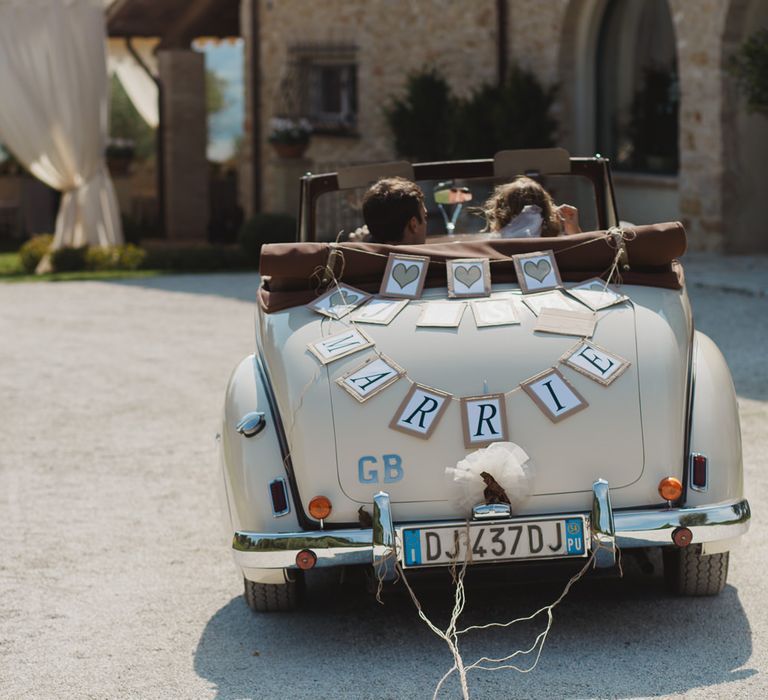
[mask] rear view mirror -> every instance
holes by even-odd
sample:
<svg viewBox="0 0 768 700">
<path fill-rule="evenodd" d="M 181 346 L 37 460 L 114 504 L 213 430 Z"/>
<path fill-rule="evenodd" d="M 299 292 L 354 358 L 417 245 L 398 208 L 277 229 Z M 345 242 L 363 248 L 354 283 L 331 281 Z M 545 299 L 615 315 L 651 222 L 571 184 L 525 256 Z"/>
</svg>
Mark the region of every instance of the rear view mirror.
<svg viewBox="0 0 768 700">
<path fill-rule="evenodd" d="M 456 222 L 463 208 L 463 204 L 472 200 L 472 193 L 468 187 L 456 186 L 453 180 L 441 182 L 434 186 L 433 191 L 434 199 L 443 217 L 446 229 L 446 232 L 449 236 L 454 234 Z M 450 216 L 446 207 L 453 206 L 453 210 Z"/>
<path fill-rule="evenodd" d="M 459 187 L 454 185 L 453 181 L 442 182 L 435 186 L 434 191 L 434 199 L 436 203 L 446 205 L 461 204 L 472 200 L 472 194 L 468 187 Z"/>
</svg>

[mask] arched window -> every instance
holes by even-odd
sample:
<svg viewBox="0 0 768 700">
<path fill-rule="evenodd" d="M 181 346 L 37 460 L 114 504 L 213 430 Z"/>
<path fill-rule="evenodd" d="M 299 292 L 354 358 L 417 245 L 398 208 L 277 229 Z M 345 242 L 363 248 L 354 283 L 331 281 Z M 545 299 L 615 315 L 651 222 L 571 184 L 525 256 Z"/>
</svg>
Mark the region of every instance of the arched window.
<svg viewBox="0 0 768 700">
<path fill-rule="evenodd" d="M 675 37 L 667 0 L 610 0 L 606 5 L 599 30 L 596 59 L 596 142 L 598 152 L 610 158 L 617 169 L 661 173 L 676 173 L 678 169 L 678 118 L 679 92 Z"/>
</svg>

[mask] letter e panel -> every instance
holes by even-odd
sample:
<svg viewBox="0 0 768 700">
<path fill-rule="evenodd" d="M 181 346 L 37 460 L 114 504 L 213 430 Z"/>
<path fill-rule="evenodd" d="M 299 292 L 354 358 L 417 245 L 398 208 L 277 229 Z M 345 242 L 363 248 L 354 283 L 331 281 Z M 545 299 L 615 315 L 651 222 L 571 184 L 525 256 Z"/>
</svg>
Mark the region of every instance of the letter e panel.
<svg viewBox="0 0 768 700">
<path fill-rule="evenodd" d="M 595 344 L 588 341 L 583 341 L 574 349 L 570 350 L 559 360 L 565 365 L 598 383 L 604 386 L 608 386 L 623 373 L 630 366 L 630 362 L 619 356 L 606 350 Z"/>
</svg>

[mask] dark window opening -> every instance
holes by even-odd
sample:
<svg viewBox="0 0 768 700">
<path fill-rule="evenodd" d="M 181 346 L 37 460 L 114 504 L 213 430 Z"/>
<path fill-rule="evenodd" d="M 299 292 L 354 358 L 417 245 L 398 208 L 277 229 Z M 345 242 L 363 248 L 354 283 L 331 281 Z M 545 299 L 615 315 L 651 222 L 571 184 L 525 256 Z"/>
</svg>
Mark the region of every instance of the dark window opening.
<svg viewBox="0 0 768 700">
<path fill-rule="evenodd" d="M 610 158 L 616 169 L 640 172 L 671 174 L 677 173 L 679 162 L 678 132 L 679 86 L 674 31 L 667 0 L 645 0 L 641 3 L 630 0 L 610 0 L 602 20 L 598 41 L 596 76 L 597 80 L 596 139 L 598 152 Z"/>
<path fill-rule="evenodd" d="M 304 44 L 292 47 L 290 51 L 290 64 L 286 81 L 287 91 L 295 95 L 297 116 L 309 119 L 315 133 L 326 134 L 356 134 L 358 113 L 357 84 L 357 47 L 342 45 Z"/>
</svg>

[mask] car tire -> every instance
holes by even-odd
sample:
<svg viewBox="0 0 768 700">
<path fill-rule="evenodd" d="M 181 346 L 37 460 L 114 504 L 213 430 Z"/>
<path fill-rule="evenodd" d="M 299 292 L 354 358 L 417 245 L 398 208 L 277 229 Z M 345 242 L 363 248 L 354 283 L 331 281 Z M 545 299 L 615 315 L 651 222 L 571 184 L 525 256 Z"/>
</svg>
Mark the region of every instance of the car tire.
<svg viewBox="0 0 768 700">
<path fill-rule="evenodd" d="M 303 587 L 303 579 L 294 573 L 294 579 L 281 584 L 269 584 L 254 582 L 244 578 L 244 595 L 249 608 L 254 612 L 283 612 L 295 610 L 299 606 Z"/>
<path fill-rule="evenodd" d="M 710 596 L 719 594 L 723 590 L 727 579 L 729 559 L 729 552 L 706 555 L 701 554 L 701 545 L 691 545 L 684 548 L 669 548 L 664 550 L 663 555 L 665 580 L 668 588 L 672 593 L 682 596 Z"/>
</svg>

